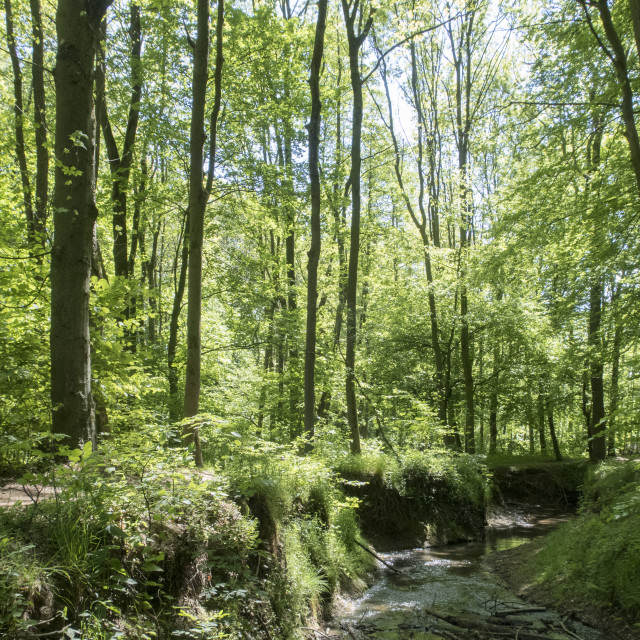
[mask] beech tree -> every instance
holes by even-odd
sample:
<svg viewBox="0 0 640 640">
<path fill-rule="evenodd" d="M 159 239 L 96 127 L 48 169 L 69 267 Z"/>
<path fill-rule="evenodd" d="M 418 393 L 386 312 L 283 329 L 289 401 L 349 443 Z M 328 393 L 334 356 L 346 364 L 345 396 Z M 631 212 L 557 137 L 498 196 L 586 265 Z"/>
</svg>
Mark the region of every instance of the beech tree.
<svg viewBox="0 0 640 640">
<path fill-rule="evenodd" d="M 96 442 L 94 406 L 91 385 L 91 355 L 89 331 L 89 298 L 94 228 L 98 213 L 95 202 L 95 166 L 96 123 L 94 104 L 94 63 L 99 41 L 100 23 L 112 0 L 103 0 L 87 6 L 83 0 L 60 0 L 56 15 L 57 49 L 55 83 L 56 90 L 55 185 L 53 201 L 53 246 L 51 260 L 51 378 L 52 432 L 66 434 L 69 446 L 74 447 L 83 442 Z"/>
<path fill-rule="evenodd" d="M 201 362 L 201 326 L 202 262 L 205 211 L 213 185 L 216 158 L 217 124 L 221 103 L 221 89 L 223 56 L 222 39 L 224 20 L 224 0 L 218 0 L 218 14 L 216 28 L 216 59 L 214 77 L 214 103 L 211 112 L 209 136 L 210 140 L 206 186 L 204 182 L 204 147 L 205 137 L 204 126 L 208 73 L 209 41 L 209 0 L 198 0 L 197 34 L 194 46 L 193 85 L 190 138 L 189 201 L 189 248 L 187 340 L 187 359 L 183 414 L 185 418 L 197 415 L 199 406 Z M 203 464 L 198 431 L 193 427 L 185 427 L 186 443 L 195 442 L 195 459 L 198 466 Z"/>
<path fill-rule="evenodd" d="M 307 321 L 305 349 L 305 372 L 304 387 L 305 391 L 304 420 L 305 430 L 308 441 L 307 447 L 312 449 L 316 411 L 315 400 L 315 370 L 317 319 L 317 286 L 318 268 L 321 246 L 321 190 L 319 168 L 319 156 L 321 113 L 320 82 L 320 74 L 323 55 L 327 7 L 327 0 L 319 0 L 314 47 L 309 81 L 312 99 L 311 117 L 308 125 L 309 137 L 309 172 L 311 191 L 311 246 L 308 253 L 307 307 Z"/>
</svg>

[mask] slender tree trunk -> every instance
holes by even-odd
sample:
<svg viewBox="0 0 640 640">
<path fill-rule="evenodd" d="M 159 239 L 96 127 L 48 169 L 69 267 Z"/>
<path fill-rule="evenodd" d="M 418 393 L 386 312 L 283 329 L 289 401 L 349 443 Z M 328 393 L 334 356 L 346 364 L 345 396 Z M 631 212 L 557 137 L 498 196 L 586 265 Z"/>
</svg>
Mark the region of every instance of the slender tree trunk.
<svg viewBox="0 0 640 640">
<path fill-rule="evenodd" d="M 199 408 L 201 365 L 202 268 L 202 257 L 204 241 L 204 221 L 206 208 L 213 181 L 215 162 L 217 123 L 221 102 L 222 37 L 224 13 L 224 0 L 218 0 L 218 16 L 216 30 L 216 65 L 214 77 L 215 95 L 211 118 L 209 166 L 206 188 L 203 184 L 204 174 L 204 155 L 203 151 L 205 139 L 204 122 L 208 73 L 209 41 L 209 0 L 198 0 L 197 37 L 194 50 L 194 62 L 192 92 L 192 107 L 190 137 L 189 221 L 188 311 L 187 320 L 187 358 L 183 414 L 185 418 L 197 415 Z M 195 465 L 203 466 L 198 430 L 193 427 L 186 427 L 185 434 L 185 444 L 195 443 Z"/>
<path fill-rule="evenodd" d="M 582 373 L 582 383 L 581 406 L 582 412 L 585 420 L 585 424 L 587 435 L 587 448 L 590 459 L 593 459 L 593 455 L 592 451 L 593 447 L 592 440 L 592 421 L 591 417 L 592 413 L 591 407 L 589 401 L 588 389 L 589 385 L 589 361 L 585 361 Z"/>
<path fill-rule="evenodd" d="M 32 79 L 34 102 L 34 120 L 36 147 L 35 209 L 34 207 L 33 229 L 36 242 L 40 248 L 44 248 L 46 230 L 49 182 L 49 159 L 48 138 L 46 114 L 46 98 L 44 78 L 44 38 L 41 13 L 40 0 L 30 0 L 30 5 L 32 21 L 33 53 L 32 66 Z"/>
<path fill-rule="evenodd" d="M 423 248 L 425 273 L 429 287 L 427 294 L 431 335 L 431 344 L 433 352 L 436 375 L 438 402 L 438 417 L 441 425 L 446 424 L 446 416 L 447 406 L 445 382 L 444 365 L 438 325 L 437 305 L 433 286 L 434 281 L 431 258 L 431 250 L 429 236 L 429 222 L 424 203 L 425 187 L 422 168 L 423 158 L 423 141 L 424 119 L 418 82 L 417 64 L 415 46 L 413 41 L 410 46 L 412 71 L 411 79 L 413 99 L 417 117 L 418 129 L 418 154 L 417 158 L 419 179 L 418 216 L 406 190 L 401 170 L 401 153 L 394 126 L 393 108 L 387 78 L 386 62 L 380 51 L 382 78 L 387 98 L 389 123 L 388 127 L 391 134 L 395 155 L 394 167 L 396 178 L 408 212 L 421 237 Z"/>
<path fill-rule="evenodd" d="M 631 166 L 635 176 L 637 189 L 640 193 L 640 142 L 634 116 L 634 97 L 628 72 L 628 56 L 619 34 L 615 27 L 608 4 L 608 0 L 596 0 L 592 3 L 585 0 L 578 0 L 582 6 L 589 25 L 595 35 L 600 46 L 613 65 L 621 95 L 621 114 L 625 129 L 625 137 L 629 146 Z M 593 5 L 597 6 L 604 31 L 611 50 L 610 51 L 598 36 L 593 26 L 588 7 Z M 634 32 L 636 36 L 636 45 L 638 45 L 637 36 L 640 32 L 638 20 L 638 0 L 630 0 Z"/>
<path fill-rule="evenodd" d="M 11 0 L 5 0 L 6 35 L 8 48 L 13 69 L 14 115 L 15 152 L 21 178 L 24 211 L 27 225 L 27 232 L 30 249 L 34 248 L 36 237 L 34 221 L 33 200 L 26 154 L 26 150 L 23 124 L 25 117 L 23 99 L 23 87 L 22 72 L 15 42 L 13 13 Z"/>
<path fill-rule="evenodd" d="M 110 4 L 110 0 L 105 0 L 88 5 L 82 0 L 59 0 L 56 18 L 58 48 L 56 58 L 56 122 L 55 153 L 58 160 L 55 173 L 54 212 L 54 240 L 51 263 L 51 376 L 52 432 L 66 434 L 68 445 L 75 447 L 84 442 L 95 441 L 95 420 L 91 386 L 91 364 L 89 326 L 89 298 L 94 229 L 97 213 L 95 202 L 95 175 L 94 171 L 96 131 L 93 96 L 94 65 L 100 22 Z"/>
<path fill-rule="evenodd" d="M 640 59 L 640 0 L 628 0 L 629 7 L 632 20 L 634 36 L 639 61 Z"/>
<path fill-rule="evenodd" d="M 360 50 L 372 25 L 372 16 L 368 18 L 361 30 L 356 35 L 356 20 L 362 17 L 361 8 L 356 0 L 350 5 L 347 0 L 342 0 L 342 5 L 348 40 L 350 72 L 353 97 L 350 185 L 352 197 L 351 226 L 348 275 L 346 293 L 347 321 L 347 332 L 345 366 L 346 370 L 346 398 L 348 423 L 351 437 L 351 454 L 360 454 L 361 450 L 355 382 L 355 369 L 357 333 L 357 283 L 360 246 L 361 204 L 361 145 L 363 110 L 363 94 L 359 60 Z"/>
<path fill-rule="evenodd" d="M 607 452 L 608 456 L 615 456 L 616 443 L 615 432 L 616 413 L 618 408 L 619 396 L 619 382 L 620 354 L 622 339 L 622 324 L 616 316 L 612 349 L 611 382 L 608 428 L 609 434 L 607 446 Z M 614 306 L 620 295 L 620 283 L 615 288 L 612 298 L 612 306 Z"/>
<path fill-rule="evenodd" d="M 541 391 L 539 391 L 538 398 L 538 413 L 539 435 L 540 446 L 541 454 L 545 455 L 547 448 L 546 444 L 545 427 L 546 423 L 545 416 L 545 402 L 544 393 Z"/>
<path fill-rule="evenodd" d="M 172 422 L 178 421 L 181 415 L 180 404 L 178 396 L 179 389 L 178 378 L 178 373 L 175 367 L 175 360 L 177 349 L 178 339 L 179 319 L 182 308 L 187 276 L 189 243 L 188 237 L 189 219 L 187 210 L 184 221 L 184 236 L 182 240 L 182 250 L 175 256 L 174 275 L 177 275 L 169 326 L 169 334 L 167 350 L 167 356 L 169 391 L 169 411 Z M 180 269 L 179 274 L 177 274 L 178 264 Z"/>
<path fill-rule="evenodd" d="M 546 401 L 547 415 L 549 427 L 549 431 L 552 443 L 553 450 L 556 461 L 562 461 L 562 456 L 560 450 L 557 436 L 555 428 L 554 415 L 553 411 L 553 407 L 551 403 L 547 397 Z"/>
<path fill-rule="evenodd" d="M 459 225 L 459 254 L 460 258 L 459 277 L 460 307 L 460 350 L 465 392 L 465 452 L 475 454 L 475 418 L 473 368 L 473 359 L 468 322 L 468 295 L 466 281 L 466 256 L 470 242 L 471 224 L 468 178 L 469 137 L 471 126 L 471 87 L 472 81 L 471 68 L 472 48 L 470 40 L 473 32 L 475 14 L 472 9 L 464 19 L 459 45 L 457 47 L 451 27 L 447 28 L 449 36 L 455 71 L 456 85 L 455 97 L 456 123 L 456 141 L 458 153 L 459 191 L 462 218 Z"/>
<path fill-rule="evenodd" d="M 591 395 L 591 433 L 592 443 L 591 454 L 593 460 L 604 460 L 606 455 L 604 391 L 601 334 L 602 290 L 601 277 L 596 277 L 590 288 L 589 331 L 588 337 L 591 354 L 590 373 Z"/>
<path fill-rule="evenodd" d="M 140 6 L 132 2 L 130 19 L 131 53 L 131 67 L 130 74 L 132 85 L 132 91 L 129 104 L 129 111 L 122 151 L 118 149 L 109 118 L 105 88 L 104 54 L 102 54 L 102 68 L 99 74 L 98 91 L 100 106 L 100 119 L 112 180 L 112 190 L 111 194 L 113 213 L 112 219 L 113 235 L 113 252 L 115 275 L 118 277 L 129 278 L 127 219 L 127 200 L 130 174 L 139 119 L 139 111 L 142 92 L 142 70 L 140 60 L 142 43 L 140 21 Z M 103 37 L 106 31 L 106 24 L 103 28 Z M 129 310 L 127 305 L 127 317 Z"/>
<path fill-rule="evenodd" d="M 327 0 L 319 0 L 315 38 L 309 83 L 311 94 L 311 114 L 308 127 L 309 139 L 309 167 L 311 194 L 311 246 L 308 253 L 307 306 L 304 387 L 304 426 L 306 438 L 306 451 L 310 451 L 313 447 L 315 424 L 315 376 L 318 282 L 318 269 L 321 247 L 321 190 L 319 168 L 320 127 L 321 123 L 320 74 L 323 55 L 327 8 Z"/>
<path fill-rule="evenodd" d="M 592 206 L 590 216 L 591 250 L 590 248 L 591 260 L 589 300 L 588 338 L 590 366 L 591 401 L 591 414 L 590 435 L 592 445 L 590 449 L 592 460 L 604 460 L 606 456 L 604 385 L 603 351 L 601 322 L 603 289 L 603 278 L 598 267 L 601 261 L 601 249 L 602 235 L 599 229 L 597 207 Z M 589 172 L 597 168 L 600 164 L 602 133 L 602 118 L 598 114 L 594 118 L 592 137 L 588 149 Z M 593 190 L 588 177 L 586 192 L 591 201 Z"/>
</svg>

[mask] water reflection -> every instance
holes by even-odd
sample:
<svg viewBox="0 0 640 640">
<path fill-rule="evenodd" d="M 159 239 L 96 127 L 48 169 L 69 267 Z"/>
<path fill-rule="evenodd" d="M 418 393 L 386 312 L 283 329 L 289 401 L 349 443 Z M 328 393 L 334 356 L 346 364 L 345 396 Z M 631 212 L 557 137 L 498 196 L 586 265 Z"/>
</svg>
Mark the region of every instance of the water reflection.
<svg viewBox="0 0 640 640">
<path fill-rule="evenodd" d="M 503 587 L 489 570 L 483 560 L 487 554 L 515 547 L 547 533 L 568 516 L 556 512 L 539 510 L 534 515 L 515 510 L 490 517 L 485 539 L 480 541 L 428 549 L 418 549 L 380 554 L 384 559 L 401 573 L 395 573 L 385 568 L 380 569 L 375 583 L 360 599 L 345 602 L 336 622 L 366 625 L 367 637 L 377 640 L 399 640 L 407 637 L 402 629 L 412 628 L 413 638 L 420 638 L 433 621 L 429 621 L 422 612 L 426 606 L 455 615 L 467 612 L 485 615 L 499 603 L 508 603 L 512 606 L 521 602 L 513 593 Z M 603 637 L 596 633 L 587 632 L 583 637 L 594 640 Z"/>
</svg>

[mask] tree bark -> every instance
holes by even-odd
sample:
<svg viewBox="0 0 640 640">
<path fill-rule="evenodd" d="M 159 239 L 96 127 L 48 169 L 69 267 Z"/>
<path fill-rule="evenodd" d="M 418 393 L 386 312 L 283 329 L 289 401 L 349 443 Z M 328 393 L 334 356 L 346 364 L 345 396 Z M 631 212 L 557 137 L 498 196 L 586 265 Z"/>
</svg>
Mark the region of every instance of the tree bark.
<svg viewBox="0 0 640 640">
<path fill-rule="evenodd" d="M 471 86 L 472 82 L 471 67 L 472 48 L 470 41 L 474 25 L 475 13 L 472 8 L 465 18 L 466 22 L 461 26 L 462 31 L 458 50 L 451 26 L 447 29 L 449 36 L 455 71 L 456 84 L 455 99 L 456 125 L 456 142 L 458 153 L 459 191 L 462 218 L 459 224 L 459 254 L 460 258 L 459 277 L 460 311 L 460 350 L 465 392 L 465 452 L 475 454 L 475 418 L 473 368 L 473 359 L 468 322 L 468 296 L 465 278 L 466 274 L 465 261 L 470 239 L 471 221 L 469 197 L 468 176 L 469 137 L 471 126 Z"/>
<path fill-rule="evenodd" d="M 589 3 L 585 0 L 579 0 L 588 23 L 601 48 L 613 65 L 621 95 L 621 114 L 625 129 L 625 135 L 630 153 L 630 162 L 635 178 L 638 191 L 640 194 L 640 142 L 634 116 L 634 97 L 628 72 L 628 57 L 624 46 L 614 24 L 608 4 L 608 0 L 596 0 L 595 4 L 598 9 L 602 25 L 611 50 L 607 48 L 595 31 L 588 8 Z M 640 32 L 636 18 L 638 13 L 637 0 L 631 0 L 630 5 L 632 13 L 634 32 L 636 36 L 636 45 L 638 45 L 637 34 Z"/>
<path fill-rule="evenodd" d="M 55 152 L 57 160 L 53 203 L 54 239 L 51 263 L 51 376 L 52 432 L 66 434 L 68 446 L 75 447 L 88 440 L 95 444 L 95 419 L 91 388 L 91 364 L 89 326 L 89 297 L 94 227 L 97 216 L 95 201 L 95 175 L 94 171 L 96 132 L 93 96 L 94 65 L 100 22 L 112 0 L 105 0 L 88 5 L 82 0 L 60 0 L 57 7 L 56 24 L 58 47 L 56 58 L 56 123 Z"/>
<path fill-rule="evenodd" d="M 215 97 L 211 116 L 209 166 L 206 188 L 203 184 L 204 174 L 204 145 L 205 139 L 204 122 L 208 73 L 209 39 L 209 0 L 198 0 L 197 37 L 194 50 L 193 91 L 190 137 L 189 222 L 188 308 L 187 317 L 187 357 L 183 414 L 185 418 L 197 415 L 199 408 L 201 363 L 202 263 L 205 212 L 213 181 L 215 162 L 217 121 L 220 109 L 221 92 L 222 52 L 222 37 L 224 14 L 224 0 L 218 0 L 218 16 L 216 30 L 216 66 L 214 76 Z M 195 465 L 203 466 L 198 430 L 189 426 L 185 431 L 185 444 L 195 443 Z"/>
<path fill-rule="evenodd" d="M 311 114 L 308 126 L 309 142 L 309 167 L 311 198 L 311 245 L 308 252 L 307 307 L 305 355 L 304 386 L 304 425 L 306 440 L 305 448 L 308 453 L 313 447 L 315 424 L 315 374 L 318 284 L 318 268 L 321 249 L 321 191 L 319 167 L 320 126 L 321 122 L 320 74 L 323 55 L 327 8 L 327 0 L 319 0 L 313 54 L 309 81 L 311 96 Z"/>
<path fill-rule="evenodd" d="M 429 222 L 424 203 L 425 188 L 422 168 L 423 160 L 423 151 L 424 119 L 418 82 L 417 63 L 415 45 L 412 41 L 410 46 L 411 58 L 411 82 L 413 99 L 417 117 L 418 131 L 418 153 L 417 160 L 419 180 L 418 216 L 405 187 L 401 169 L 401 158 L 400 147 L 395 133 L 392 102 L 387 79 L 386 62 L 380 53 L 382 78 L 387 98 L 389 123 L 388 127 L 390 131 L 394 148 L 394 169 L 397 181 L 409 214 L 420 235 L 423 247 L 424 264 L 428 287 L 427 295 L 431 335 L 431 344 L 436 372 L 436 381 L 438 401 L 438 418 L 441 425 L 446 425 L 447 395 L 445 381 L 444 362 L 441 345 L 438 324 L 437 305 L 433 286 L 434 281 L 431 258 L 431 250 L 429 234 Z M 434 229 L 438 228 L 435 221 Z M 437 234 L 439 239 L 439 228 Z"/>
<path fill-rule="evenodd" d="M 360 454 L 361 450 L 355 382 L 355 370 L 357 330 L 357 287 L 359 254 L 360 250 L 361 200 L 361 145 L 363 110 L 362 78 L 360 72 L 359 56 L 361 47 L 367 37 L 373 21 L 370 15 L 363 27 L 356 32 L 355 26 L 358 17 L 362 18 L 362 9 L 357 0 L 350 4 L 347 0 L 342 0 L 342 7 L 347 31 L 350 73 L 353 96 L 350 182 L 352 207 L 348 274 L 346 291 L 347 325 L 346 354 L 345 360 L 346 374 L 346 393 L 347 415 L 351 439 L 350 446 L 352 454 Z"/>
<path fill-rule="evenodd" d="M 128 278 L 131 274 L 128 256 L 127 209 L 128 188 L 133 158 L 133 150 L 136 140 L 143 79 L 141 60 L 141 41 L 140 6 L 132 2 L 130 19 L 131 53 L 130 52 L 131 64 L 130 74 L 132 86 L 126 130 L 121 152 L 118 148 L 109 118 L 105 87 L 104 55 L 102 58 L 102 68 L 99 73 L 98 91 L 100 104 L 100 119 L 112 180 L 111 196 L 113 212 L 112 221 L 114 270 L 117 277 Z M 127 304 L 125 316 L 129 316 Z"/>
<path fill-rule="evenodd" d="M 13 74 L 14 114 L 15 151 L 21 179 L 23 202 L 30 250 L 33 251 L 35 243 L 35 232 L 32 191 L 30 181 L 29 171 L 27 162 L 23 121 L 25 117 L 23 99 L 23 87 L 22 72 L 15 42 L 13 12 L 11 0 L 5 0 L 6 38 L 11 60 Z"/>
<path fill-rule="evenodd" d="M 547 397 L 546 401 L 547 415 L 549 427 L 549 431 L 552 443 L 553 450 L 556 461 L 562 461 L 562 456 L 560 450 L 557 436 L 555 428 L 554 415 L 553 411 L 553 407 L 548 397 Z"/>
<path fill-rule="evenodd" d="M 44 78 L 44 38 L 40 2 L 39 0 L 30 0 L 30 4 L 32 23 L 33 50 L 32 69 L 32 79 L 34 103 L 34 122 L 36 146 L 35 208 L 34 206 L 33 229 L 36 244 L 44 250 L 46 229 L 49 181 L 49 156 L 46 114 L 46 96 Z"/>
<path fill-rule="evenodd" d="M 601 319 L 602 313 L 603 277 L 599 268 L 601 261 L 601 245 L 602 239 L 597 218 L 597 207 L 591 205 L 590 222 L 591 245 L 590 249 L 591 261 L 589 293 L 588 345 L 589 349 L 591 398 L 591 420 L 590 429 L 591 447 L 590 452 L 592 460 L 604 460 L 606 456 L 604 386 L 603 377 L 604 373 Z M 587 179 L 586 194 L 590 201 L 592 192 L 589 174 L 600 166 L 601 145 L 603 132 L 601 116 L 595 115 L 592 135 L 588 148 L 589 173 Z"/>
<path fill-rule="evenodd" d="M 187 277 L 189 242 L 188 237 L 189 219 L 187 210 L 183 227 L 184 231 L 181 246 L 176 254 L 174 265 L 175 288 L 169 327 L 169 333 L 167 349 L 167 356 L 169 391 L 169 409 L 170 419 L 174 422 L 179 420 L 181 415 L 178 393 L 179 392 L 178 373 L 175 367 L 175 362 L 178 340 L 179 318 L 181 313 Z M 178 274 L 178 264 L 181 269 Z"/>
<path fill-rule="evenodd" d="M 640 0 L 628 0 L 629 7 L 632 20 L 634 36 L 639 61 L 640 59 Z"/>
<path fill-rule="evenodd" d="M 616 442 L 615 431 L 618 405 L 619 401 L 619 385 L 620 355 L 622 340 L 622 325 L 620 320 L 616 317 L 615 321 L 613 342 L 612 347 L 611 380 L 608 428 L 609 435 L 607 445 L 607 456 L 615 456 Z M 612 307 L 618 301 L 620 293 L 620 283 L 615 288 L 612 297 Z"/>
</svg>

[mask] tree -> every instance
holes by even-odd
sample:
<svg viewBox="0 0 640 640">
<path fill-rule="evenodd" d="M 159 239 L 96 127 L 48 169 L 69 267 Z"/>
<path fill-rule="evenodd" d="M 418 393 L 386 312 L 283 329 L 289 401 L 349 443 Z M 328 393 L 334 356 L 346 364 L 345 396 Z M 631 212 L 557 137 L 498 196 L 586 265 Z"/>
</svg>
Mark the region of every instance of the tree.
<svg viewBox="0 0 640 640">
<path fill-rule="evenodd" d="M 307 310 L 305 353 L 305 372 L 304 387 L 305 391 L 304 422 L 308 450 L 313 446 L 314 429 L 316 412 L 315 401 L 315 373 L 318 288 L 317 290 L 318 267 L 321 248 L 321 189 L 318 163 L 319 156 L 321 115 L 320 74 L 323 54 L 327 7 L 327 0 L 319 0 L 314 47 L 309 81 L 312 99 L 312 106 L 310 120 L 308 125 L 309 139 L 309 171 L 311 190 L 311 246 L 308 253 Z"/>
<path fill-rule="evenodd" d="M 204 122 L 208 74 L 209 40 L 209 0 L 198 0 L 197 36 L 194 47 L 193 88 L 190 137 L 189 211 L 188 315 L 187 320 L 187 360 L 183 414 L 185 418 L 197 415 L 199 407 L 201 363 L 201 324 L 202 256 L 204 236 L 204 222 L 206 207 L 213 185 L 216 151 L 216 131 L 221 102 L 221 90 L 223 55 L 222 40 L 224 20 L 224 0 L 218 0 L 218 15 L 216 27 L 216 63 L 214 75 L 214 87 L 215 93 L 210 122 L 210 142 L 206 185 L 203 184 L 204 172 Z M 202 467 L 203 461 L 197 429 L 188 426 L 185 431 L 186 443 L 194 442 L 196 464 Z"/>
<path fill-rule="evenodd" d="M 346 288 L 347 330 L 345 363 L 346 373 L 346 393 L 347 415 L 351 439 L 351 452 L 358 455 L 361 451 L 357 402 L 355 387 L 355 374 L 357 323 L 357 295 L 358 265 L 360 248 L 361 202 L 361 146 L 363 111 L 363 103 L 362 78 L 360 70 L 360 51 L 374 22 L 371 8 L 368 17 L 364 21 L 364 10 L 359 1 L 342 0 L 342 7 L 347 33 L 350 75 L 353 95 L 351 157 L 351 168 L 348 183 L 351 189 L 351 223 L 348 272 Z"/>
<path fill-rule="evenodd" d="M 141 62 L 142 37 L 140 19 L 140 5 L 132 3 L 130 9 L 130 30 L 131 43 L 130 64 L 131 94 L 125 132 L 121 150 L 119 150 L 110 120 L 105 89 L 105 63 L 103 55 L 98 84 L 99 116 L 107 152 L 108 164 L 112 176 L 113 236 L 113 255 L 115 276 L 126 278 L 131 276 L 138 237 L 134 234 L 131 243 L 131 256 L 130 258 L 127 228 L 127 199 L 140 113 L 143 81 L 143 68 Z M 129 316 L 127 304 L 125 315 Z"/>
<path fill-rule="evenodd" d="M 51 377 L 52 431 L 67 435 L 67 442 L 72 448 L 83 442 L 96 442 L 94 408 L 91 386 L 91 359 L 89 329 L 89 296 L 94 228 L 98 213 L 95 203 L 95 160 L 96 126 L 93 95 L 94 63 L 99 39 L 100 23 L 112 0 L 102 0 L 89 6 L 81 0 L 59 0 L 56 18 L 58 49 L 56 59 L 56 126 L 55 145 L 56 165 L 53 204 L 54 239 L 51 262 Z"/>
</svg>

